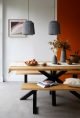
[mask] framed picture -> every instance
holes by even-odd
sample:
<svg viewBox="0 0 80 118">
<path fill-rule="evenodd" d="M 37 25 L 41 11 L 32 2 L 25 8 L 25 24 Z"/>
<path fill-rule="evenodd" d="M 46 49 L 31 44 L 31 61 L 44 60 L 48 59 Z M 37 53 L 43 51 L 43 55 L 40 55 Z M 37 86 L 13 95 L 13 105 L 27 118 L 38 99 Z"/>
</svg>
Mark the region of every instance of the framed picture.
<svg viewBox="0 0 80 118">
<path fill-rule="evenodd" d="M 24 37 L 26 36 L 22 34 L 23 27 L 23 23 L 24 23 L 26 19 L 9 19 L 8 22 L 8 36 L 11 37 Z"/>
</svg>

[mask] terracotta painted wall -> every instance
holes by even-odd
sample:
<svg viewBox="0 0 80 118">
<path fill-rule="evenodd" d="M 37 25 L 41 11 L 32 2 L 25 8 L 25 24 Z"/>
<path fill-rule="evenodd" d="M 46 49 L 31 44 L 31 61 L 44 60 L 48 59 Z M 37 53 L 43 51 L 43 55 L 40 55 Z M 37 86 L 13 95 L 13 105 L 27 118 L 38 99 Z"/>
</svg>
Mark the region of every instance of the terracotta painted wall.
<svg viewBox="0 0 80 118">
<path fill-rule="evenodd" d="M 74 50 L 74 51 L 80 48 L 80 0 L 57 0 L 57 4 L 58 8 L 57 6 L 58 10 L 57 8 L 58 14 L 58 21 L 60 22 L 61 28 L 61 33 L 59 37 L 60 39 L 64 39 L 69 41 L 71 44 L 72 50 Z"/>
<path fill-rule="evenodd" d="M 73 54 L 71 53 L 79 49 L 80 49 L 80 0 L 57 0 L 57 12 L 58 16 L 57 16 L 59 23 L 60 21 L 61 30 L 61 34 L 59 35 L 59 39 L 66 40 L 68 40 L 70 42 L 72 50 L 72 52 L 68 53 L 68 55 Z"/>
</svg>

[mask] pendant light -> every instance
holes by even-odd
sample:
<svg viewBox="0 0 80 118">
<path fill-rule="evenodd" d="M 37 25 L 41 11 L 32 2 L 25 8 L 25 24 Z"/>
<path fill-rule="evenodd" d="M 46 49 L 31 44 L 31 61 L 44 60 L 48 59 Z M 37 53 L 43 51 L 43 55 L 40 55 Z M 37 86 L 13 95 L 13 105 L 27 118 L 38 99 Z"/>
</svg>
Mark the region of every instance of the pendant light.
<svg viewBox="0 0 80 118">
<path fill-rule="evenodd" d="M 25 21 L 23 25 L 23 34 L 26 35 L 34 35 L 35 33 L 34 23 L 33 22 L 29 20 L 29 0 L 28 1 L 28 20 Z"/>
<path fill-rule="evenodd" d="M 55 35 L 60 34 L 60 25 L 58 21 L 56 20 L 55 19 L 55 0 L 54 1 L 54 20 L 50 21 L 49 26 L 49 35 Z"/>
</svg>

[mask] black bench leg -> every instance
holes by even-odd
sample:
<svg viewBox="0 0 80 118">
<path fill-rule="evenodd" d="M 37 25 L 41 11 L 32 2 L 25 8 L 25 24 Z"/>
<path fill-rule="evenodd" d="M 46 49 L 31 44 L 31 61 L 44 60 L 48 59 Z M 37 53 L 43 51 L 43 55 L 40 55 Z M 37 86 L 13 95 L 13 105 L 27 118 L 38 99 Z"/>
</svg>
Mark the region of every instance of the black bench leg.
<svg viewBox="0 0 80 118">
<path fill-rule="evenodd" d="M 33 91 L 31 91 L 29 92 L 20 98 L 20 100 L 25 100 L 33 94 Z"/>
<path fill-rule="evenodd" d="M 33 114 L 37 114 L 38 113 L 37 102 L 37 91 L 35 89 L 33 92 Z"/>
<path fill-rule="evenodd" d="M 52 105 L 55 106 L 56 106 L 56 91 L 51 91 L 52 97 Z"/>
</svg>

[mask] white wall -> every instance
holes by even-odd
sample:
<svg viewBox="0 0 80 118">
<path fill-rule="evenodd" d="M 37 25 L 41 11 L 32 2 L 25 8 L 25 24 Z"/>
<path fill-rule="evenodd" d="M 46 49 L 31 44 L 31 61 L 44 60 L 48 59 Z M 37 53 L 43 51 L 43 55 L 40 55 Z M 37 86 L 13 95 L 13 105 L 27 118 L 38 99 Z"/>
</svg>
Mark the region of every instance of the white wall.
<svg viewBox="0 0 80 118">
<path fill-rule="evenodd" d="M 2 13 L 2 0 L 0 0 L 0 81 L 2 81 L 2 77 L 3 75 L 2 70 L 3 72 L 2 63 L 3 63 L 2 60 L 2 55 L 3 57 L 2 52 L 3 45 L 2 40 L 2 16 L 3 18 Z"/>
<path fill-rule="evenodd" d="M 51 20 L 53 20 L 54 16 L 54 14 L 52 14 L 52 10 L 54 10 L 54 0 L 30 0 L 30 10 L 29 14 L 30 16 L 30 20 L 32 20 L 34 22 L 35 26 L 35 32 L 36 34 L 32 36 L 28 36 L 25 38 L 14 38 L 8 37 L 8 29 L 9 31 L 8 24 L 8 19 L 27 19 L 27 0 L 4 0 L 3 3 L 3 14 L 4 12 L 3 18 L 4 23 L 3 42 L 4 46 L 3 51 L 3 63 L 4 61 L 3 68 L 3 76 L 4 80 L 10 81 L 11 80 L 19 80 L 18 77 L 20 78 L 24 78 L 21 76 L 17 76 L 13 74 L 14 75 L 9 74 L 8 72 L 8 68 L 11 63 L 15 61 L 24 61 L 28 59 L 35 58 L 36 60 L 49 61 L 50 61 L 52 57 L 52 53 L 50 49 L 50 47 L 48 43 L 49 41 L 54 39 L 56 37 L 48 35 L 48 25 Z M 31 77 L 33 77 L 32 75 Z"/>
</svg>

